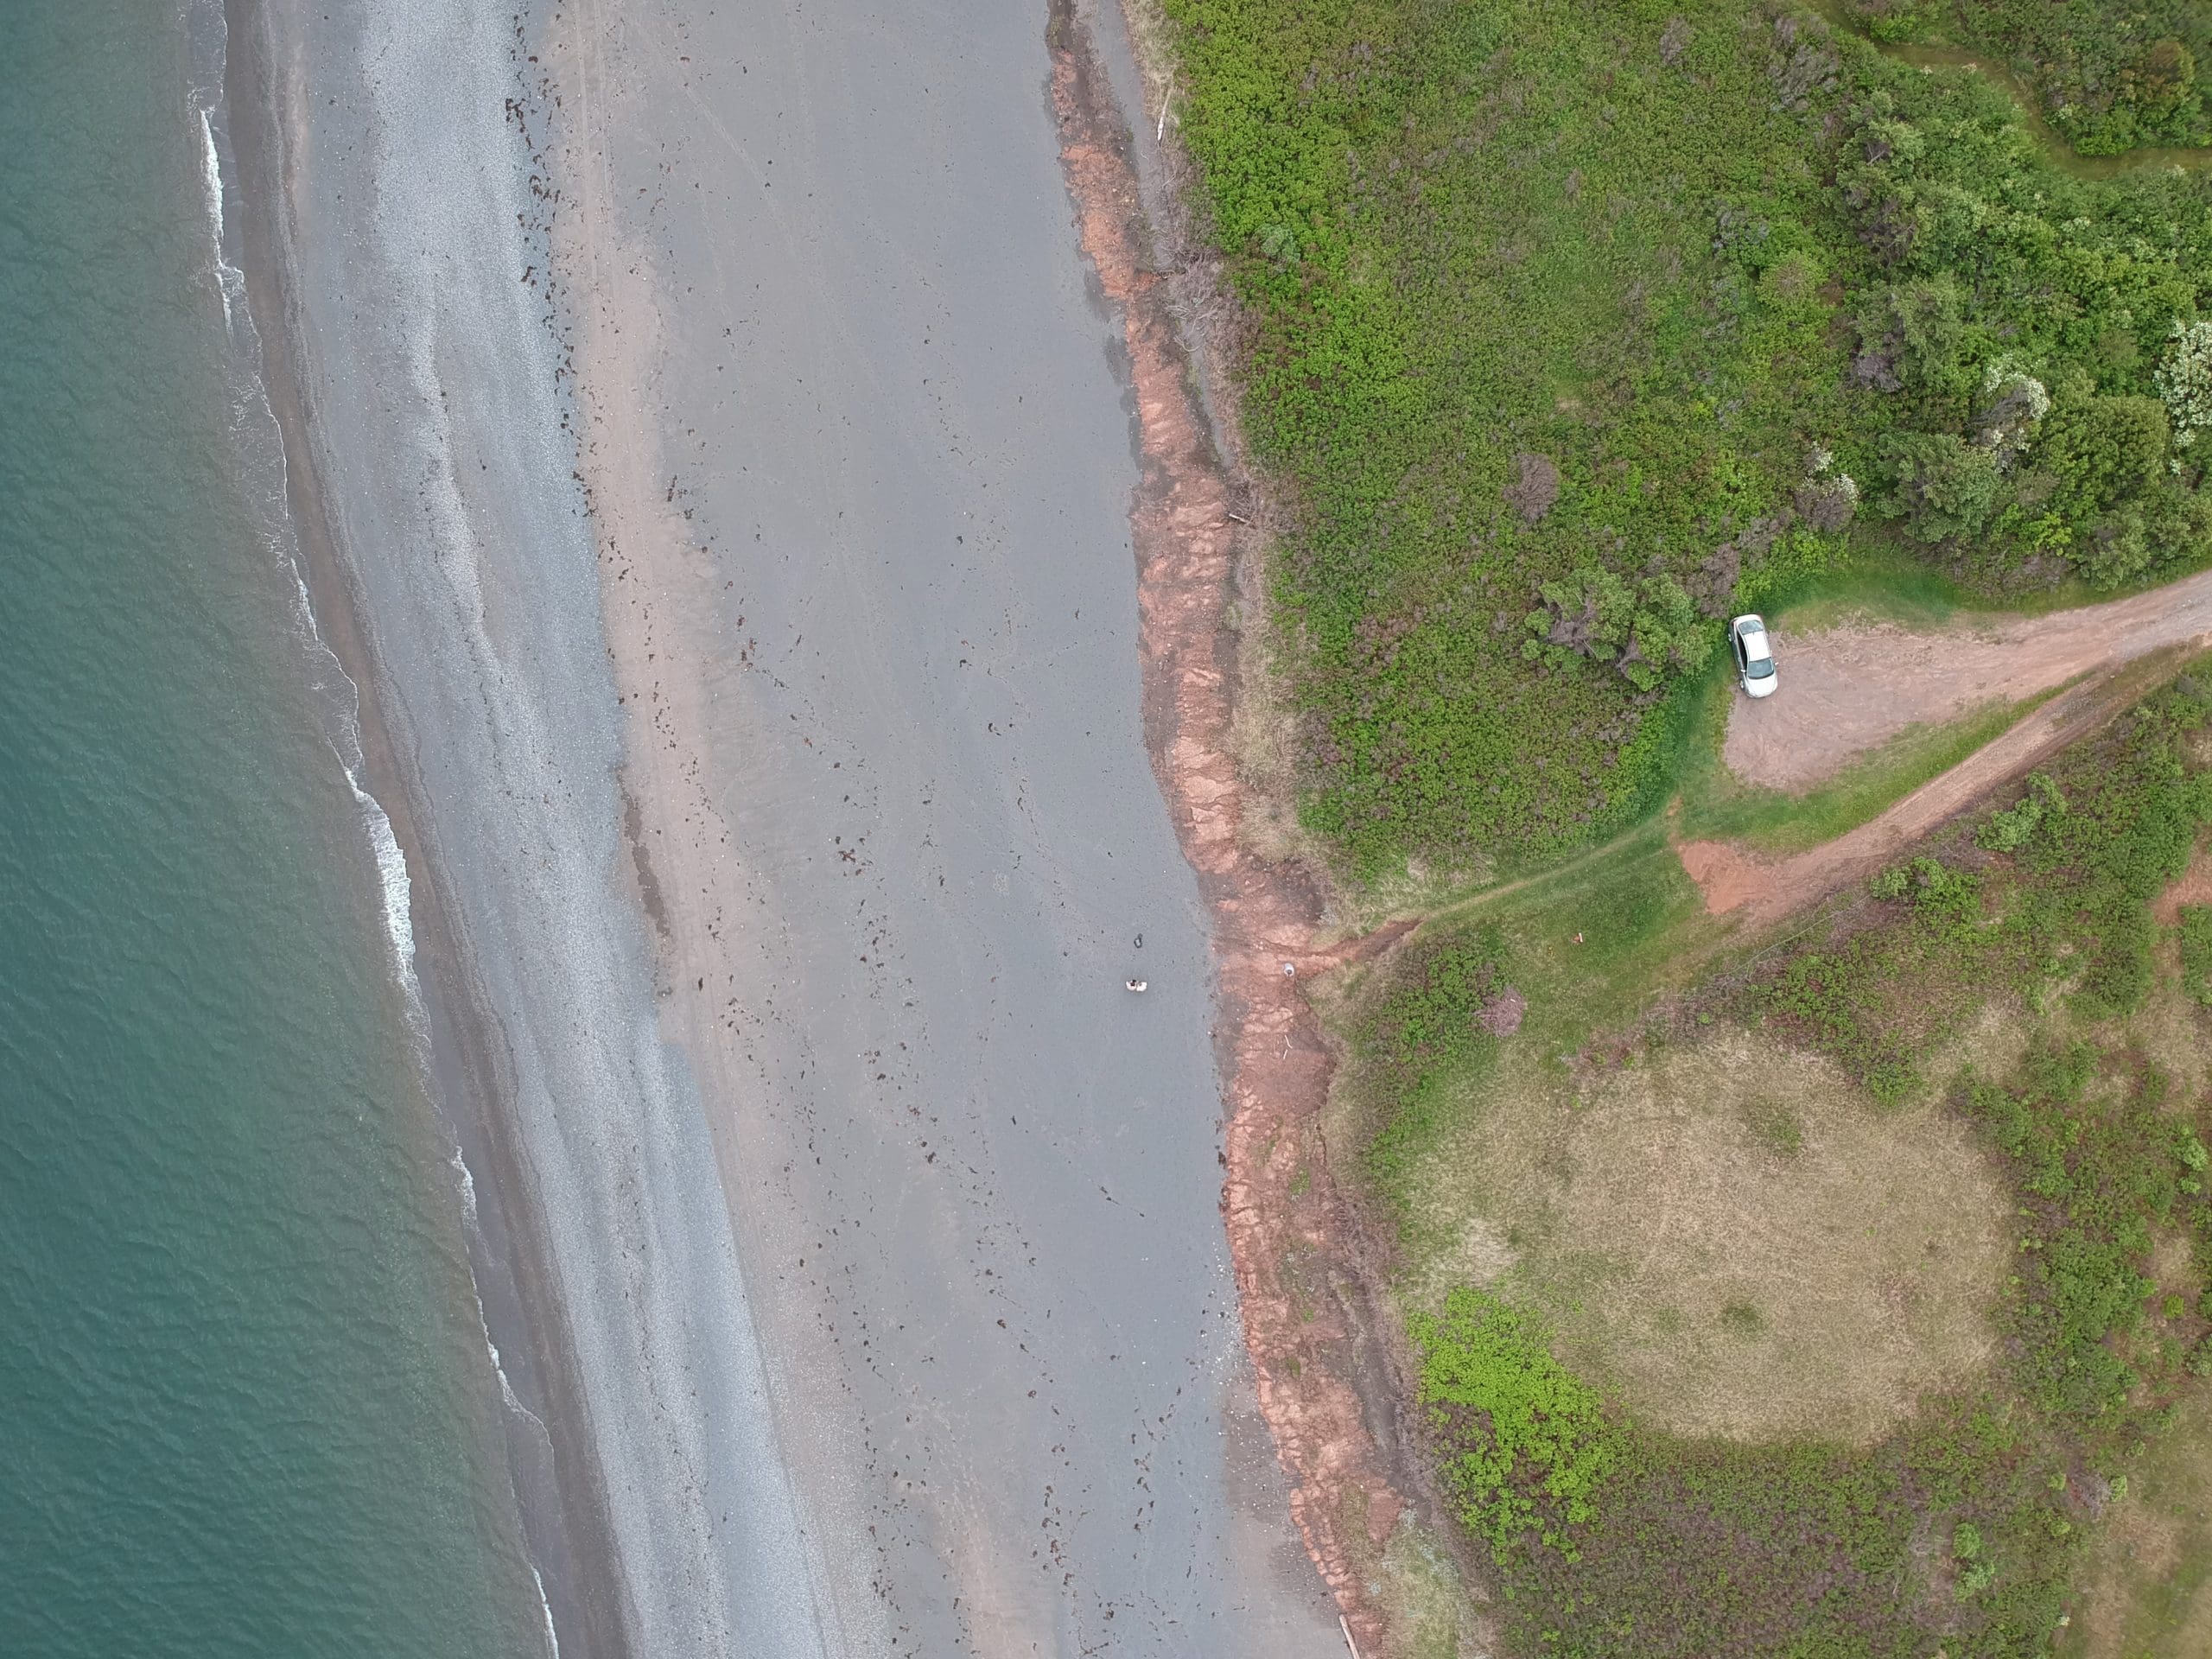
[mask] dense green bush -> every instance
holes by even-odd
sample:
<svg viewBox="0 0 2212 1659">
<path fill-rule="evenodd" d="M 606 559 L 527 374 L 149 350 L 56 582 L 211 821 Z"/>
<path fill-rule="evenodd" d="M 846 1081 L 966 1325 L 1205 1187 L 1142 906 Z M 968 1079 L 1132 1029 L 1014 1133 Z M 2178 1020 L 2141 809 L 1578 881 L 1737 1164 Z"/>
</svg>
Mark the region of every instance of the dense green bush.
<svg viewBox="0 0 2212 1659">
<path fill-rule="evenodd" d="M 1720 649 L 1722 621 L 1897 531 L 1941 563 L 1997 588 L 2072 574 L 2113 585 L 2212 552 L 2212 520 L 2168 390 L 2189 379 L 2177 338 L 2212 302 L 2212 184 L 2203 174 L 2084 180 L 2050 165 L 2005 94 L 1969 74 L 1921 75 L 1802 11 L 1721 0 L 1565 8 L 1529 0 L 1166 0 L 1179 65 L 1179 111 L 1249 330 L 1243 411 L 1253 448 L 1294 512 L 1274 570 L 1289 683 L 1301 720 L 1305 817 L 1357 871 L 1377 872 L 1409 855 L 1542 857 L 1618 826 L 1664 792 L 1685 683 Z"/>
<path fill-rule="evenodd" d="M 2016 854 L 2033 839 L 2046 817 L 2063 814 L 2067 809 L 2066 797 L 2047 773 L 2037 772 L 2029 778 L 2027 792 L 2012 807 L 1991 813 L 1976 832 L 1976 844 L 1986 850 Z"/>
<path fill-rule="evenodd" d="M 1947 41 L 1989 51 L 2031 82 L 2037 104 L 2052 125 L 2083 155 L 2115 155 L 2142 145 L 2201 145 L 2212 142 L 2212 117 L 2199 67 L 2212 50 L 2212 17 L 2196 0 L 2138 0 L 2123 6 L 2104 0 L 1846 0 L 1846 12 L 1878 40 L 1893 42 Z"/>
<path fill-rule="evenodd" d="M 1522 645 L 1523 657 L 1557 668 L 1571 668 L 1578 657 L 1612 665 L 1637 690 L 1650 692 L 1664 683 L 1669 670 L 1695 671 L 1713 655 L 1719 642 L 1713 629 L 1705 625 L 1689 595 L 1665 572 L 1649 573 L 1634 586 L 1603 568 L 1584 567 L 1565 581 L 1545 583 L 1538 589 L 1544 605 L 1524 618 L 1529 637 Z"/>
<path fill-rule="evenodd" d="M 1574 1559 L 1573 1529 L 1592 1518 L 1593 1497 L 1614 1459 L 1613 1435 L 1596 1393 L 1557 1362 L 1548 1350 L 1544 1332 L 1531 1318 L 1480 1292 L 1463 1287 L 1451 1292 L 1441 1315 L 1413 1315 L 1408 1330 L 1421 1356 L 1418 1397 L 1444 1447 L 1442 1472 L 1463 1522 L 1501 1555 L 1530 1540 Z"/>
<path fill-rule="evenodd" d="M 2113 181 L 2086 181 L 2044 165 L 2009 99 L 1977 80 L 1935 79 L 1921 88 L 1892 79 L 1853 100 L 1839 154 L 1838 185 L 1850 222 L 1882 281 L 1858 311 L 1851 378 L 1884 405 L 1859 415 L 1890 427 L 1878 448 L 1880 504 L 1919 540 L 1951 548 L 1963 563 L 1985 572 L 2017 569 L 2041 556 L 2104 585 L 2134 579 L 2163 561 L 2198 556 L 2207 542 L 2195 468 L 2175 442 L 2171 409 L 2186 404 L 2190 370 L 2177 343 L 2212 282 L 2212 215 L 2204 181 L 2158 175 Z"/>
</svg>

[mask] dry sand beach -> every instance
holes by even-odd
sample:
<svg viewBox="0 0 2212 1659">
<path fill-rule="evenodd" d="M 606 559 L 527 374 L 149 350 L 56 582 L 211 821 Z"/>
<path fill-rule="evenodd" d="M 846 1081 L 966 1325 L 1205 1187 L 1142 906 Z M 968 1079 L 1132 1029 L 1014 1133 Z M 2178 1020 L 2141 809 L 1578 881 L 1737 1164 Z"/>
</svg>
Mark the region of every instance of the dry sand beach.
<svg viewBox="0 0 2212 1659">
<path fill-rule="evenodd" d="M 662 935 L 668 1026 L 702 1079 L 795 1472 L 832 1545 L 838 1623 L 880 1616 L 887 1652 L 1321 1655 L 1342 1650 L 1334 1616 L 1288 1522 L 1283 1480 L 1255 1412 L 1219 1217 L 1221 1122 L 1205 923 L 1142 744 L 1129 504 L 1139 477 L 1116 327 L 1081 257 L 1048 99 L 1045 9 L 859 4 L 711 16 L 671 4 L 572 15 L 549 60 L 557 89 L 556 267 L 577 333 L 583 461 L 607 590 L 608 641 L 629 713 L 632 849 Z"/>
<path fill-rule="evenodd" d="M 249 172 L 263 199 L 257 302 L 279 316 L 297 504 L 329 533 L 317 598 L 369 693 L 372 764 L 409 853 L 439 1066 L 487 1217 L 478 1240 L 488 1325 L 516 1389 L 515 1453 L 562 1648 L 569 1653 L 1332 1655 L 1344 1651 L 1335 1611 L 1302 1546 L 1255 1396 L 1222 1224 L 1223 1104 L 1208 919 L 1144 746 L 1130 509 L 1141 468 L 1121 327 L 1084 258 L 1052 113 L 1046 5 L 587 5 L 486 18 L 442 0 L 346 9 L 237 3 L 249 96 L 268 112 Z M 1089 19 L 1129 84 L 1115 16 Z"/>
</svg>

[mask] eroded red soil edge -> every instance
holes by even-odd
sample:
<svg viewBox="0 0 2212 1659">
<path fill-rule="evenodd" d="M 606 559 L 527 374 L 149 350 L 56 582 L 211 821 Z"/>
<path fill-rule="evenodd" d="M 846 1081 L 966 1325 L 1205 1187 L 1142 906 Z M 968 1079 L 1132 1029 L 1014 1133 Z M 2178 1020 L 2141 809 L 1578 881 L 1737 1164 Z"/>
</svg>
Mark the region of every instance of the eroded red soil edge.
<svg viewBox="0 0 2212 1659">
<path fill-rule="evenodd" d="M 1317 1131 L 1333 1063 L 1300 988 L 1303 980 L 1388 944 L 1388 937 L 1324 948 L 1317 945 L 1318 889 L 1303 871 L 1258 860 L 1239 836 L 1244 796 L 1231 749 L 1234 650 L 1223 622 L 1243 530 L 1230 516 L 1231 484 L 1190 390 L 1186 358 L 1160 275 L 1146 268 L 1140 192 L 1103 71 L 1065 0 L 1053 9 L 1052 90 L 1066 179 L 1078 213 L 1082 245 L 1124 327 L 1144 469 L 1134 505 L 1147 737 L 1185 855 L 1196 869 L 1214 921 L 1229 1112 L 1224 1211 L 1261 1408 L 1293 1484 L 1291 1510 L 1309 1553 L 1338 1601 L 1364 1656 L 1384 1650 L 1387 1623 L 1356 1567 L 1386 1542 L 1403 1507 L 1353 1384 L 1355 1332 L 1330 1299 L 1311 1294 L 1344 1259 L 1351 1218 L 1322 1162 Z"/>
</svg>

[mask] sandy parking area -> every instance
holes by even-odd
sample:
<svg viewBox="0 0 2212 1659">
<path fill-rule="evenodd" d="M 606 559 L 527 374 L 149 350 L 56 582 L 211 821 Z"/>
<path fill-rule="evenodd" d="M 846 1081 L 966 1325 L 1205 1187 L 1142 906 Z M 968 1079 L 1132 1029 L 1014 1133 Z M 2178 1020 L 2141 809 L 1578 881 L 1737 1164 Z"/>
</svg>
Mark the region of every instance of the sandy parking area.
<svg viewBox="0 0 2212 1659">
<path fill-rule="evenodd" d="M 1773 637 L 1781 682 L 1777 696 L 1758 703 L 1738 695 L 1731 714 L 1723 753 L 1729 769 L 1745 782 L 1796 792 L 1804 791 L 1911 726 L 1942 724 L 1989 702 L 2010 702 L 2168 646 L 2212 639 L 2212 572 L 2127 599 L 2038 617 L 1981 619 L 1936 632 L 1913 632 L 1891 625 L 1845 625 L 1800 636 L 1777 630 Z"/>
</svg>

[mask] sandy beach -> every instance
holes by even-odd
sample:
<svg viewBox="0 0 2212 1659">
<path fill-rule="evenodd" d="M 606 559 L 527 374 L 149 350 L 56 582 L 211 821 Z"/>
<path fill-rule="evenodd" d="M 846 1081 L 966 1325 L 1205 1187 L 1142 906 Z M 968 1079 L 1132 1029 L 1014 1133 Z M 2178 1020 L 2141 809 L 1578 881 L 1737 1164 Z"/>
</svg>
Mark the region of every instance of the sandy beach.
<svg viewBox="0 0 2212 1659">
<path fill-rule="evenodd" d="M 896 5 L 574 8 L 488 20 L 436 0 L 332 16 L 293 0 L 234 0 L 252 241 L 318 612 L 364 694 L 368 768 L 407 850 L 435 1065 L 476 1189 L 479 1285 L 514 1404 L 512 1460 L 564 1653 L 1335 1655 L 1343 1643 L 1258 1410 L 1222 1223 L 1221 1038 L 1205 901 L 1179 848 L 1144 741 L 1130 510 L 1141 471 L 1128 362 L 1062 176 L 1043 3 L 931 15 Z M 1135 79 L 1111 13 L 1086 18 L 1124 88 Z"/>
<path fill-rule="evenodd" d="M 1219 1211 L 1223 1123 L 1206 916 L 1148 763 L 1141 721 L 1131 502 L 1141 473 L 1120 328 L 1083 257 L 1050 99 L 1046 7 L 1007 3 L 978 13 L 861 3 L 825 15 L 793 3 L 711 17 L 670 4 L 576 14 L 553 41 L 556 302 L 575 321 L 583 460 L 607 595 L 607 640 L 629 719 L 630 842 L 661 936 L 665 1027 L 696 1071 L 738 1230 L 786 1454 L 832 1560 L 830 1624 L 854 1652 L 1332 1655 L 1343 1649 L 1334 1612 L 1289 1521 L 1285 1484 L 1256 1409 Z"/>
</svg>

